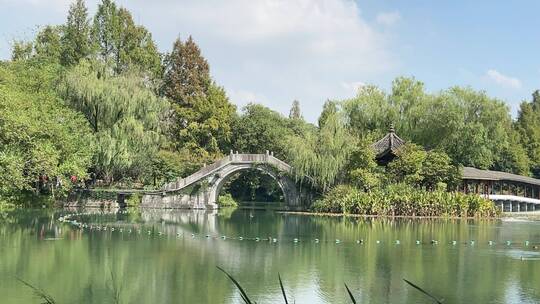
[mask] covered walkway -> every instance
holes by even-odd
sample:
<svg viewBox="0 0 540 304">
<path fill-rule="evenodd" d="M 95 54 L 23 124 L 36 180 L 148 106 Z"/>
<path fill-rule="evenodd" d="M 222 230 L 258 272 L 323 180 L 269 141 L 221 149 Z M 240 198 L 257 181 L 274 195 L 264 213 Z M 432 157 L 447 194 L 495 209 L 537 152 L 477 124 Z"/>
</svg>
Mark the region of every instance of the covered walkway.
<svg viewBox="0 0 540 304">
<path fill-rule="evenodd" d="M 463 172 L 463 181 L 461 190 L 466 193 L 476 193 L 484 196 L 492 200 L 505 212 L 535 211 L 540 209 L 540 179 L 503 172 L 498 171 L 482 170 L 470 167 L 464 167 Z"/>
</svg>

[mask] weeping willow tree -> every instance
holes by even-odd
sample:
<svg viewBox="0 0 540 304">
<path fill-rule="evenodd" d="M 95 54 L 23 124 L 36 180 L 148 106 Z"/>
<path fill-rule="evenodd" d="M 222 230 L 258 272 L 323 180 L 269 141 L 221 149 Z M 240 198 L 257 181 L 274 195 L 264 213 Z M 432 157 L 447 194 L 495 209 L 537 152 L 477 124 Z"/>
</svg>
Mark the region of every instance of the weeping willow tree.
<svg viewBox="0 0 540 304">
<path fill-rule="evenodd" d="M 355 140 L 349 133 L 345 126 L 342 118 L 340 112 L 331 112 L 325 118 L 325 123 L 314 133 L 307 133 L 304 137 L 296 136 L 292 136 L 288 138 L 288 156 L 297 176 L 301 177 L 306 175 L 308 181 L 315 187 L 324 192 L 341 181 L 345 178 L 345 170 L 349 157 L 355 146 Z"/>
<path fill-rule="evenodd" d="M 161 129 L 160 123 L 167 108 L 166 100 L 156 96 L 143 77 L 134 71 L 118 75 L 104 63 L 84 61 L 67 73 L 60 86 L 60 91 L 66 101 L 75 109 L 83 113 L 89 122 L 96 136 L 97 142 L 97 151 L 94 157 L 94 169 L 97 175 L 109 182 L 128 177 L 137 180 L 144 176 L 152 157 L 156 155 L 159 148 Z"/>
</svg>

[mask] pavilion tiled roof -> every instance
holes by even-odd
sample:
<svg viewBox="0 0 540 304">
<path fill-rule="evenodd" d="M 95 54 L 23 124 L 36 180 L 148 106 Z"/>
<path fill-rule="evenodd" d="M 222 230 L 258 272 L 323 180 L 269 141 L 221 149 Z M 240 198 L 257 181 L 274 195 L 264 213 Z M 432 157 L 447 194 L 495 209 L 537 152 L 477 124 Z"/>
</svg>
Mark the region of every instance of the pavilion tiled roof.
<svg viewBox="0 0 540 304">
<path fill-rule="evenodd" d="M 372 147 L 375 151 L 378 158 L 386 154 L 391 152 L 395 154 L 400 147 L 405 144 L 405 141 L 400 138 L 395 132 L 394 128 L 391 126 L 389 133 L 381 139 L 373 144 L 372 143 Z"/>
<path fill-rule="evenodd" d="M 540 185 L 540 179 L 504 172 L 499 171 L 483 170 L 471 167 L 463 167 L 463 179 L 479 180 L 502 181 L 509 181 L 518 182 L 536 185 Z"/>
</svg>

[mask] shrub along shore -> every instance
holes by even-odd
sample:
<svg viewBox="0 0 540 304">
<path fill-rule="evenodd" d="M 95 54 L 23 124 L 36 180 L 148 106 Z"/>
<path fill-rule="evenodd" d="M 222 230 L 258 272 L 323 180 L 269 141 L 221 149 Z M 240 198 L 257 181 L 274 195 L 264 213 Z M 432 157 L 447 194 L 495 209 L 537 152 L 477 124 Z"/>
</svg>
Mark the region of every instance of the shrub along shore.
<svg viewBox="0 0 540 304">
<path fill-rule="evenodd" d="M 384 188 L 365 192 L 348 185 L 341 185 L 328 192 L 325 196 L 314 203 L 312 211 L 319 213 L 333 213 L 375 216 L 446 217 L 496 217 L 500 215 L 500 210 L 495 207 L 494 203 L 487 199 L 477 195 L 443 191 L 429 191 L 415 188 L 402 184 L 396 184 Z"/>
</svg>

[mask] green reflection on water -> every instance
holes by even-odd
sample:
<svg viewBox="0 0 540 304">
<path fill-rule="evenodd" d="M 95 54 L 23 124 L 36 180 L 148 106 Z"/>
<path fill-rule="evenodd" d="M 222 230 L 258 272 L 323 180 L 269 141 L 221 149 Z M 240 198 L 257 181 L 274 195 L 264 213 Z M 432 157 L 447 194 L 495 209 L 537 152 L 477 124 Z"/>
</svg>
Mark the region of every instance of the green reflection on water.
<svg viewBox="0 0 540 304">
<path fill-rule="evenodd" d="M 215 266 L 221 266 L 233 275 L 258 303 L 281 303 L 278 274 L 282 276 L 288 295 L 298 303 L 348 303 L 344 282 L 348 285 L 360 303 L 432 303 L 404 283 L 401 278 L 407 278 L 449 303 L 540 303 L 540 255 L 532 246 L 540 241 L 540 221 L 520 222 L 457 220 L 368 219 L 281 214 L 271 211 L 223 210 L 219 212 L 142 210 L 126 214 L 101 214 L 79 217 L 85 223 L 108 227 L 108 231 L 80 230 L 55 220 L 66 211 L 17 211 L 0 216 L 0 291 L 2 303 L 39 303 L 28 288 L 16 281 L 14 277 L 20 277 L 45 290 L 60 303 L 114 303 L 114 294 L 119 295 L 120 303 L 240 303 L 238 294 L 232 284 Z M 276 243 L 264 241 L 268 237 L 277 239 Z M 504 244 L 508 240 L 512 241 L 511 247 Z M 430 240 L 437 240 L 439 244 L 431 244 Z M 523 244 L 527 240 L 531 241 L 528 247 Z"/>
</svg>

